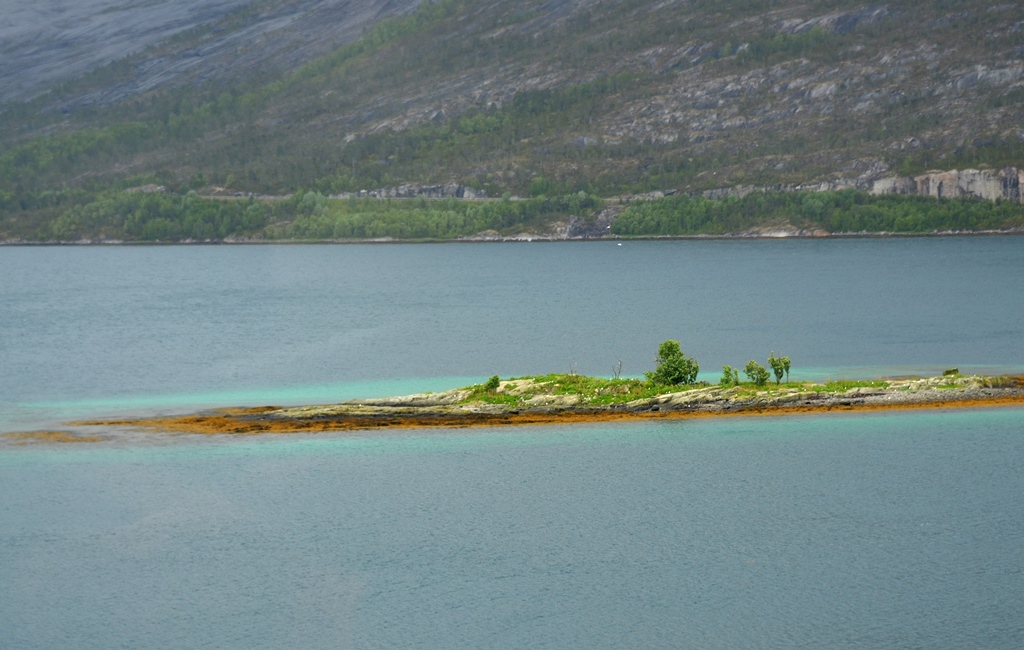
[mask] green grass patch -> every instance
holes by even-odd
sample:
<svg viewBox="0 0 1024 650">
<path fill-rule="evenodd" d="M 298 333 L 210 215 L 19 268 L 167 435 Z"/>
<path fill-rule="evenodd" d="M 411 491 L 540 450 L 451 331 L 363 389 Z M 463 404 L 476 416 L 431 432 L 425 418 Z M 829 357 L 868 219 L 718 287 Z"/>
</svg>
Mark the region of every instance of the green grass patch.
<svg viewBox="0 0 1024 650">
<path fill-rule="evenodd" d="M 607 405 L 624 403 L 639 399 L 651 398 L 661 395 L 706 387 L 706 384 L 666 386 L 634 378 L 609 379 L 577 375 L 554 374 L 531 378 L 538 382 L 543 382 L 548 385 L 542 387 L 544 392 L 556 395 L 572 394 L 579 395 L 581 402 L 587 405 Z"/>
<path fill-rule="evenodd" d="M 802 391 L 838 395 L 855 388 L 889 389 L 893 384 L 889 381 L 880 379 L 866 380 L 832 379 L 824 383 L 788 382 L 758 386 L 750 382 L 743 382 L 734 386 L 723 386 L 701 382 L 690 385 L 664 385 L 637 378 L 607 378 L 555 373 L 553 374 L 516 377 L 502 381 L 497 389 L 480 384 L 463 388 L 470 393 L 461 403 L 481 403 L 523 406 L 532 399 L 538 397 L 578 396 L 579 401 L 574 404 L 579 407 L 595 407 L 610 406 L 682 392 L 711 388 L 729 391 L 731 396 L 746 399 L 766 394 Z M 1005 386 L 1015 382 L 1011 377 L 987 377 L 983 383 L 987 386 Z M 947 382 L 933 387 L 942 390 L 953 390 L 964 387 L 951 377 Z M 916 390 L 909 386 L 899 386 L 898 391 Z"/>
<path fill-rule="evenodd" d="M 882 380 L 833 380 L 823 384 L 813 384 L 805 387 L 813 392 L 837 393 L 844 392 L 851 389 L 863 387 L 882 388 L 888 388 L 889 382 Z"/>
<path fill-rule="evenodd" d="M 512 406 L 516 406 L 522 404 L 523 400 L 522 396 L 514 395 L 493 390 L 488 389 L 484 384 L 478 384 L 464 388 L 471 391 L 470 395 L 460 403 L 468 403 L 479 402 L 491 404 L 500 404 Z"/>
<path fill-rule="evenodd" d="M 586 375 L 554 374 L 511 378 L 511 381 L 528 381 L 533 382 L 522 389 L 513 389 L 507 386 L 499 391 L 488 391 L 483 384 L 466 387 L 471 393 L 462 403 L 481 402 L 495 404 L 520 405 L 534 397 L 543 396 L 578 395 L 581 406 L 603 406 L 626 403 L 634 400 L 651 398 L 666 394 L 708 387 L 706 383 L 684 386 L 665 386 L 634 378 L 610 379 Z"/>
</svg>

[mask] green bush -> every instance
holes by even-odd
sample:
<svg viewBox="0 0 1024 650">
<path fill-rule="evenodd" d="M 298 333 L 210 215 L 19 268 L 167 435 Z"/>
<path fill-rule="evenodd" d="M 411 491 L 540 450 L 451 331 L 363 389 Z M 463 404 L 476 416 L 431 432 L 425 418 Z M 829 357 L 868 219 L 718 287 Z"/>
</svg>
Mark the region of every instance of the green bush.
<svg viewBox="0 0 1024 650">
<path fill-rule="evenodd" d="M 685 356 L 678 341 L 672 340 L 666 340 L 660 345 L 656 361 L 658 365 L 654 372 L 645 373 L 647 379 L 657 384 L 670 385 L 691 384 L 695 383 L 699 370 L 696 360 Z"/>
<path fill-rule="evenodd" d="M 779 384 L 783 375 L 785 374 L 788 382 L 788 376 L 790 368 L 790 359 L 787 357 L 775 357 L 774 352 L 771 352 L 769 357 L 768 362 L 775 376 L 777 385 Z"/>
<path fill-rule="evenodd" d="M 769 374 L 765 367 L 759 364 L 755 360 L 750 360 L 745 367 L 744 372 L 752 383 L 758 386 L 762 386 L 766 385 L 769 379 Z"/>
<path fill-rule="evenodd" d="M 734 386 L 739 384 L 739 377 L 738 370 L 724 364 L 723 369 L 723 373 L 719 383 L 724 388 Z"/>
</svg>

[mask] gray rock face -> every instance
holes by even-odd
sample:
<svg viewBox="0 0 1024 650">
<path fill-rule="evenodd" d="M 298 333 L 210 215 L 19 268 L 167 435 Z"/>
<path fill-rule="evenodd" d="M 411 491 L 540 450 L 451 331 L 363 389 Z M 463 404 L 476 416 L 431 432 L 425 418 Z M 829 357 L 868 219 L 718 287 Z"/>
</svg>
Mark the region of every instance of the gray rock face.
<svg viewBox="0 0 1024 650">
<path fill-rule="evenodd" d="M 424 407 L 452 405 L 466 399 L 470 393 L 468 391 L 455 389 L 438 393 L 425 393 L 403 396 L 354 400 L 348 403 L 366 406 L 383 407 Z"/>
<path fill-rule="evenodd" d="M 471 200 L 488 198 L 486 191 L 455 183 L 434 185 L 425 185 L 404 184 L 399 186 L 330 195 L 332 199 L 364 198 L 414 198 L 437 199 L 454 198 Z"/>
<path fill-rule="evenodd" d="M 74 101 L 71 106 L 108 103 L 166 84 L 188 80 L 229 79 L 265 65 L 285 70 L 357 38 L 366 25 L 384 16 L 408 13 L 422 0 L 304 0 L 258 3 L 254 0 L 182 0 L 137 3 L 131 0 L 5 0 L 0 23 L 0 101 L 28 99 L 64 82 L 111 62 L 163 43 L 138 61 L 130 80 Z M 203 37 L 165 44 L 170 37 L 196 27 L 214 24 L 238 9 L 254 9 L 229 25 L 218 25 Z"/>
<path fill-rule="evenodd" d="M 1022 202 L 1021 185 L 1024 180 L 1024 171 L 1014 167 L 1008 167 L 997 171 L 969 169 L 965 170 L 935 171 L 912 177 L 893 177 L 880 179 L 873 182 L 868 190 L 873 194 L 904 194 L 930 196 L 937 198 L 971 197 L 987 200 L 995 200 L 1000 199 L 1017 202 Z"/>
<path fill-rule="evenodd" d="M 0 23 L 0 100 L 25 99 L 42 92 L 58 82 L 66 80 L 164 40 L 184 30 L 216 20 L 254 0 L 178 0 L 174 2 L 134 3 L 124 0 L 49 0 L 42 2 L 30 0 L 7 0 L 3 5 L 3 16 Z"/>
<path fill-rule="evenodd" d="M 932 171 L 916 176 L 878 178 L 874 180 L 862 178 L 852 179 L 842 179 L 812 183 L 776 185 L 763 187 L 741 186 L 714 189 L 692 194 L 714 200 L 729 197 L 742 197 L 753 192 L 776 191 L 836 191 L 846 189 L 859 189 L 876 195 L 891 194 L 930 196 L 934 198 L 975 198 L 993 201 L 999 199 L 1017 202 L 1024 201 L 1021 188 L 1024 183 L 1024 170 L 1014 167 L 1007 167 L 1000 170 L 979 170 L 975 169 L 940 171 Z"/>
<path fill-rule="evenodd" d="M 572 214 L 564 230 L 564 237 L 570 239 L 584 239 L 605 237 L 610 234 L 612 225 L 621 211 L 617 206 L 602 211 L 594 219 L 588 220 Z"/>
<path fill-rule="evenodd" d="M 851 11 L 838 11 L 809 19 L 790 19 L 782 22 L 777 26 L 778 32 L 786 34 L 794 34 L 806 32 L 816 27 L 832 33 L 845 34 L 852 32 L 857 26 L 869 24 L 882 18 L 890 13 L 886 6 L 875 6 Z"/>
</svg>

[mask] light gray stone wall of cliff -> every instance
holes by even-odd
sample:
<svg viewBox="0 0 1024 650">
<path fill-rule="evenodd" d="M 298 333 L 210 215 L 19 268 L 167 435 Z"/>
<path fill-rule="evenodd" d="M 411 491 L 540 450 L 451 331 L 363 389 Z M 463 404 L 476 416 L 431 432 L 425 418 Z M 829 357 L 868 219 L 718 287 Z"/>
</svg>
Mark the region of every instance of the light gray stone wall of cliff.
<svg viewBox="0 0 1024 650">
<path fill-rule="evenodd" d="M 973 169 L 942 171 L 930 171 L 916 176 L 886 177 L 873 180 L 861 178 L 857 179 L 842 179 L 812 183 L 765 186 L 740 186 L 708 190 L 694 194 L 710 199 L 720 199 L 732 196 L 742 197 L 753 192 L 776 191 L 836 191 L 846 189 L 856 189 L 878 195 L 889 194 L 930 196 L 934 198 L 975 198 L 993 201 L 999 199 L 1024 203 L 1024 195 L 1021 190 L 1024 185 L 1024 170 L 1014 167 L 1007 167 L 1000 170 L 981 170 Z"/>
<path fill-rule="evenodd" d="M 939 198 L 971 197 L 988 200 L 1002 199 L 1017 202 L 1022 202 L 1021 187 L 1024 177 L 1024 171 L 1014 167 L 1008 167 L 997 171 L 973 169 L 929 172 L 915 176 L 883 178 L 873 181 L 868 191 L 873 194 L 899 194 L 928 196 Z"/>
<path fill-rule="evenodd" d="M 486 191 L 455 183 L 427 185 L 404 184 L 399 186 L 354 192 L 349 192 L 330 195 L 332 199 L 364 198 L 416 198 L 435 199 L 454 198 L 471 200 L 489 198 Z"/>
</svg>

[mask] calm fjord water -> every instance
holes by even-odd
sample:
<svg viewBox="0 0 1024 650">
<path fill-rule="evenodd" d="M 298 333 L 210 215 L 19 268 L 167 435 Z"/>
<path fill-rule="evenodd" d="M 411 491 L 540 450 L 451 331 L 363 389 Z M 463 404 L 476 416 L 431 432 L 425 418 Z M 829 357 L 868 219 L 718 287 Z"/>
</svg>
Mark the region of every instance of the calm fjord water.
<svg viewBox="0 0 1024 650">
<path fill-rule="evenodd" d="M 386 436 L 268 438 L 152 446 L 38 448 L 0 453 L 0 623 L 6 648 L 337 648 L 448 647 L 797 648 L 1020 648 L 1024 642 L 1024 504 L 1024 440 L 1019 409 L 850 417 L 754 418 L 586 427 L 415 433 Z"/>
<path fill-rule="evenodd" d="M 629 375 L 649 370 L 659 342 L 672 337 L 701 362 L 705 378 L 716 380 L 723 364 L 742 366 L 749 359 L 765 360 L 771 350 L 791 356 L 797 376 L 925 372 L 952 366 L 1024 368 L 1024 237 L 818 241 L 609 242 L 568 244 L 488 244 L 328 246 L 0 248 L 0 431 L 16 414 L 22 420 L 89 407 L 113 409 L 219 404 L 316 401 L 409 389 L 450 388 L 453 380 L 565 371 L 609 375 L 618 358 Z"/>
<path fill-rule="evenodd" d="M 760 418 L 533 429 L 411 432 L 385 435 L 125 440 L 91 446 L 0 447 L 0 648 L 205 647 L 883 647 L 1018 648 L 1024 644 L 1024 411 L 996 409 L 824 417 Z M 0 249 L 0 430 L 35 428 L 78 415 L 186 409 L 209 404 L 305 402 L 449 387 L 488 376 L 563 371 L 608 374 L 618 357 L 632 375 L 647 369 L 659 341 L 678 337 L 714 381 L 722 364 L 787 353 L 803 377 L 934 371 L 947 367 L 1024 371 L 1024 237 L 845 241 L 655 242 L 507 245 L 67 248 Z"/>
</svg>

